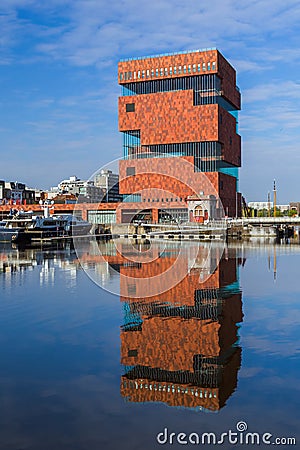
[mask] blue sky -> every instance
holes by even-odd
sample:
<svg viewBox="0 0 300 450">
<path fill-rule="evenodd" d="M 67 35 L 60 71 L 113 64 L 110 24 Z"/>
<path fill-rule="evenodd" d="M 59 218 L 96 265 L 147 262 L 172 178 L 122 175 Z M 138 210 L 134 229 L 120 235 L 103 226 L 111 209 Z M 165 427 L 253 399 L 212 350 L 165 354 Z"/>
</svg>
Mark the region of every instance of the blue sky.
<svg viewBox="0 0 300 450">
<path fill-rule="evenodd" d="M 0 84 L 1 88 L 0 109 L 0 179 L 24 181 L 31 186 L 47 188 L 72 175 L 88 179 L 93 172 L 106 163 L 121 156 L 122 144 L 117 124 L 117 98 L 120 92 L 117 82 L 117 63 L 120 58 L 209 47 L 217 47 L 238 71 L 237 80 L 242 93 L 242 110 L 240 114 L 239 130 L 242 137 L 243 167 L 240 173 L 240 189 L 248 201 L 265 200 L 276 178 L 278 189 L 278 203 L 300 200 L 298 176 L 300 168 L 299 138 L 300 134 L 300 4 L 298 0 L 251 0 L 243 2 L 234 0 L 151 0 L 117 0 L 110 2 L 97 0 L 0 0 Z"/>
</svg>

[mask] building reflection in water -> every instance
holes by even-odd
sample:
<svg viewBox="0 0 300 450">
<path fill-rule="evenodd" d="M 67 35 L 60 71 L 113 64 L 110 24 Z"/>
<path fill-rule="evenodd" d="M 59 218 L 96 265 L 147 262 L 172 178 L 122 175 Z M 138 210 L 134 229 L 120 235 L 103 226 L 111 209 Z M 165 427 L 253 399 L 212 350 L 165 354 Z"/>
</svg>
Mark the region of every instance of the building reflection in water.
<svg viewBox="0 0 300 450">
<path fill-rule="evenodd" d="M 126 400 L 134 402 L 162 402 L 171 406 L 179 406 L 209 411 L 219 411 L 236 389 L 238 373 L 241 363 L 241 349 L 238 343 L 238 327 L 243 318 L 241 293 L 239 285 L 238 266 L 244 262 L 238 258 L 234 248 L 225 249 L 221 246 L 197 245 L 196 259 L 193 243 L 145 243 L 126 241 L 117 245 L 117 251 L 113 243 L 100 244 L 105 263 L 92 246 L 84 246 L 80 264 L 86 270 L 90 268 L 105 282 L 119 274 L 120 297 L 124 310 L 124 320 L 121 330 L 121 363 L 124 369 L 121 379 L 121 394 Z M 54 283 L 57 269 L 63 270 L 67 281 L 70 274 L 70 283 L 74 285 L 79 264 L 76 254 L 70 249 L 52 250 L 5 248 L 0 251 L 0 271 L 4 276 L 5 284 L 9 285 L 15 272 L 21 272 L 21 277 L 28 270 L 39 270 L 41 285 Z M 152 278 L 156 276 L 155 283 L 161 283 L 160 274 L 175 266 L 173 261 L 177 261 L 176 272 L 181 274 L 179 282 L 166 291 L 161 287 L 160 293 L 150 297 Z M 182 256 L 178 260 L 179 250 Z"/>
<path fill-rule="evenodd" d="M 223 248 L 214 247 L 207 258 L 207 247 L 199 247 L 198 257 L 193 267 L 189 267 L 188 257 L 180 261 L 185 267 L 186 275 L 179 284 L 155 297 L 143 298 L 130 298 L 130 291 L 136 292 L 133 281 L 124 277 L 121 289 L 121 300 L 124 305 L 124 323 L 121 330 L 121 363 L 124 368 L 124 374 L 121 379 L 121 395 L 130 402 L 162 402 L 170 406 L 178 406 L 216 412 L 224 406 L 237 387 L 238 372 L 241 365 L 241 349 L 238 343 L 238 325 L 242 320 L 242 295 L 239 287 L 238 266 L 243 262 L 237 258 L 234 249 L 226 250 L 222 256 L 217 252 L 223 252 Z M 139 278 L 148 277 L 158 272 L 157 259 L 148 264 L 130 265 L 125 262 L 119 266 L 120 272 L 129 276 Z M 176 257 L 176 247 L 159 255 L 159 265 L 165 267 L 171 265 Z"/>
<path fill-rule="evenodd" d="M 71 288 L 75 286 L 77 281 L 78 264 L 76 255 L 70 246 L 65 245 L 59 248 L 55 247 L 51 248 L 23 248 L 16 245 L 0 245 L 0 273 L 4 285 L 8 287 L 18 273 L 18 282 L 26 282 L 25 273 L 35 270 L 39 272 L 39 280 L 40 286 L 54 285 L 58 271 L 63 271 L 66 284 Z"/>
</svg>

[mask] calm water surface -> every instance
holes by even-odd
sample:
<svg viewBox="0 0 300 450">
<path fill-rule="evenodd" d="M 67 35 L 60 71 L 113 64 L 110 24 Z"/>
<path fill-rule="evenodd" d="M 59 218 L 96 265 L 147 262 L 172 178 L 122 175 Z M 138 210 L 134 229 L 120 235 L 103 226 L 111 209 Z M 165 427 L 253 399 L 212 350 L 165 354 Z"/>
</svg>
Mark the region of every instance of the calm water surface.
<svg viewBox="0 0 300 450">
<path fill-rule="evenodd" d="M 73 450 L 183 448 L 178 444 L 159 445 L 155 437 L 166 428 L 168 433 L 196 433 L 213 432 L 219 435 L 235 428 L 238 422 L 245 421 L 250 432 L 269 433 L 276 437 L 297 437 L 299 446 L 299 348 L 300 298 L 299 277 L 300 247 L 295 245 L 242 244 L 228 247 L 200 248 L 196 261 L 191 259 L 194 244 L 174 244 L 132 245 L 144 255 L 144 263 L 120 255 L 109 243 L 101 245 L 107 259 L 100 263 L 93 249 L 83 248 L 79 260 L 73 249 L 19 249 L 0 247 L 0 340 L 1 352 L 0 375 L 0 450 Z M 176 273 L 182 274 L 170 289 L 147 296 L 154 284 L 141 285 L 139 281 L 155 276 L 173 267 L 178 256 L 179 248 L 183 249 Z M 91 277 L 113 291 L 119 290 L 119 295 L 109 293 L 92 281 Z M 221 448 L 244 448 L 244 445 L 225 443 Z M 212 445 L 199 445 L 208 449 Z"/>
</svg>

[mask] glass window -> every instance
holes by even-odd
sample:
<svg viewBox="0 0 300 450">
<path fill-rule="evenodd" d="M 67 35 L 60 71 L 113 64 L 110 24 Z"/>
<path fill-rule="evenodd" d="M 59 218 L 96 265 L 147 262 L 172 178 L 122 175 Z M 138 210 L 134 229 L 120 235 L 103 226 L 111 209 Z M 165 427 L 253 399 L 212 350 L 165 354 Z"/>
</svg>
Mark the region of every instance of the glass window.
<svg viewBox="0 0 300 450">
<path fill-rule="evenodd" d="M 209 61 L 207 64 L 207 70 L 210 71 L 211 70 L 211 66 Z"/>
<path fill-rule="evenodd" d="M 206 71 L 206 65 L 204 62 L 202 65 L 202 70 L 205 71 Z"/>
<path fill-rule="evenodd" d="M 136 72 L 134 70 L 134 74 L 133 78 L 136 79 Z"/>
<path fill-rule="evenodd" d="M 140 75 L 141 75 L 139 70 L 138 73 L 138 79 L 140 79 Z"/>
<path fill-rule="evenodd" d="M 191 73 L 191 65 L 188 65 L 188 73 Z"/>
<path fill-rule="evenodd" d="M 212 62 L 212 70 L 216 70 L 216 62 Z"/>
<path fill-rule="evenodd" d="M 159 71 L 160 70 L 156 69 L 156 77 L 160 76 L 159 75 Z"/>
<path fill-rule="evenodd" d="M 149 70 L 147 70 L 146 73 L 146 77 L 148 78 L 150 74 Z"/>
<path fill-rule="evenodd" d="M 174 67 L 174 74 L 178 73 L 177 72 L 177 69 L 175 65 Z"/>
<path fill-rule="evenodd" d="M 193 71 L 195 74 L 196 70 L 196 64 L 193 64 Z"/>
<path fill-rule="evenodd" d="M 198 72 L 202 71 L 201 70 L 201 64 L 199 62 L 198 67 Z"/>
<path fill-rule="evenodd" d="M 126 176 L 134 176 L 135 174 L 135 167 L 127 167 L 126 170 Z"/>
<path fill-rule="evenodd" d="M 163 68 L 160 68 L 160 76 L 163 76 Z"/>
<path fill-rule="evenodd" d="M 184 65 L 183 68 L 183 72 L 186 73 L 186 65 Z"/>
<path fill-rule="evenodd" d="M 168 73 L 168 68 L 165 68 L 165 74 L 167 77 Z"/>
<path fill-rule="evenodd" d="M 170 67 L 169 70 L 169 74 L 172 75 L 172 67 Z"/>
<path fill-rule="evenodd" d="M 104 224 L 115 223 L 116 221 L 116 211 L 112 210 L 99 211 L 95 210 L 90 210 L 86 213 L 88 213 L 88 221 L 94 224 Z"/>
<path fill-rule="evenodd" d="M 151 77 L 154 77 L 154 69 L 151 69 Z"/>
<path fill-rule="evenodd" d="M 135 110 L 135 103 L 130 103 L 126 104 L 126 112 L 134 112 Z"/>
<path fill-rule="evenodd" d="M 142 78 L 145 78 L 145 70 L 143 70 L 142 73 Z"/>
<path fill-rule="evenodd" d="M 120 76 L 120 81 L 124 80 L 123 79 L 123 73 L 121 71 Z"/>
<path fill-rule="evenodd" d="M 181 74 L 181 69 L 182 69 L 180 65 L 178 68 L 178 73 Z"/>
</svg>

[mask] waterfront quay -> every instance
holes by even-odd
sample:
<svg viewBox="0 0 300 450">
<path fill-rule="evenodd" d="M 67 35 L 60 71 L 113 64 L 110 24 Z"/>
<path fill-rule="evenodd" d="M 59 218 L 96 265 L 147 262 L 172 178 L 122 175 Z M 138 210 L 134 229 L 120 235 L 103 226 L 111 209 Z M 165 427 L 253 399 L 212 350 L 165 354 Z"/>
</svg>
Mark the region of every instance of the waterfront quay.
<svg viewBox="0 0 300 450">
<path fill-rule="evenodd" d="M 110 239 L 110 238 L 141 239 L 157 240 L 157 239 L 180 240 L 191 240 L 193 239 L 202 241 L 213 240 L 236 239 L 246 240 L 250 238 L 292 238 L 299 236 L 300 217 L 294 217 L 240 218 L 224 218 L 220 220 L 208 220 L 203 223 L 188 222 L 182 223 L 160 223 L 137 221 L 129 223 L 112 222 L 108 223 L 101 222 L 101 215 L 98 216 L 98 221 L 95 221 L 95 215 L 99 212 L 113 212 L 116 219 L 123 214 L 118 209 L 122 207 L 120 203 L 115 204 L 109 203 L 94 204 L 90 203 L 82 203 L 78 204 L 55 204 L 51 206 L 51 213 L 56 214 L 73 213 L 76 217 L 80 217 L 84 220 L 90 221 L 92 225 L 91 233 L 89 235 L 80 237 L 93 238 L 91 237 Z M 37 215 L 43 215 L 43 205 L 30 205 L 14 206 L 14 209 L 22 210 L 26 212 L 31 211 Z M 44 238 L 41 233 L 40 243 L 52 242 L 59 240 L 70 239 L 70 236 L 50 237 Z M 0 205 L 0 218 L 5 219 L 9 214 L 12 207 L 7 205 Z"/>
<path fill-rule="evenodd" d="M 111 211 L 115 212 L 118 206 L 118 203 L 78 203 L 76 204 L 55 204 L 51 205 L 50 214 L 56 214 L 75 213 L 84 220 L 89 220 L 92 213 L 99 210 L 104 211 Z M 31 204 L 29 205 L 0 205 L 0 219 L 5 219 L 9 215 L 11 210 L 21 210 L 25 212 L 31 211 L 37 215 L 43 215 L 43 205 L 39 204 Z"/>
<path fill-rule="evenodd" d="M 113 236 L 128 238 L 169 239 L 183 239 L 209 240 L 236 239 L 247 240 L 250 238 L 261 238 L 265 239 L 272 238 L 291 238 L 299 236 L 300 217 L 286 218 L 277 218 L 250 218 L 213 220 L 200 224 L 189 222 L 182 224 L 134 224 L 127 225 L 125 224 L 115 224 L 111 225 L 111 231 Z"/>
</svg>

